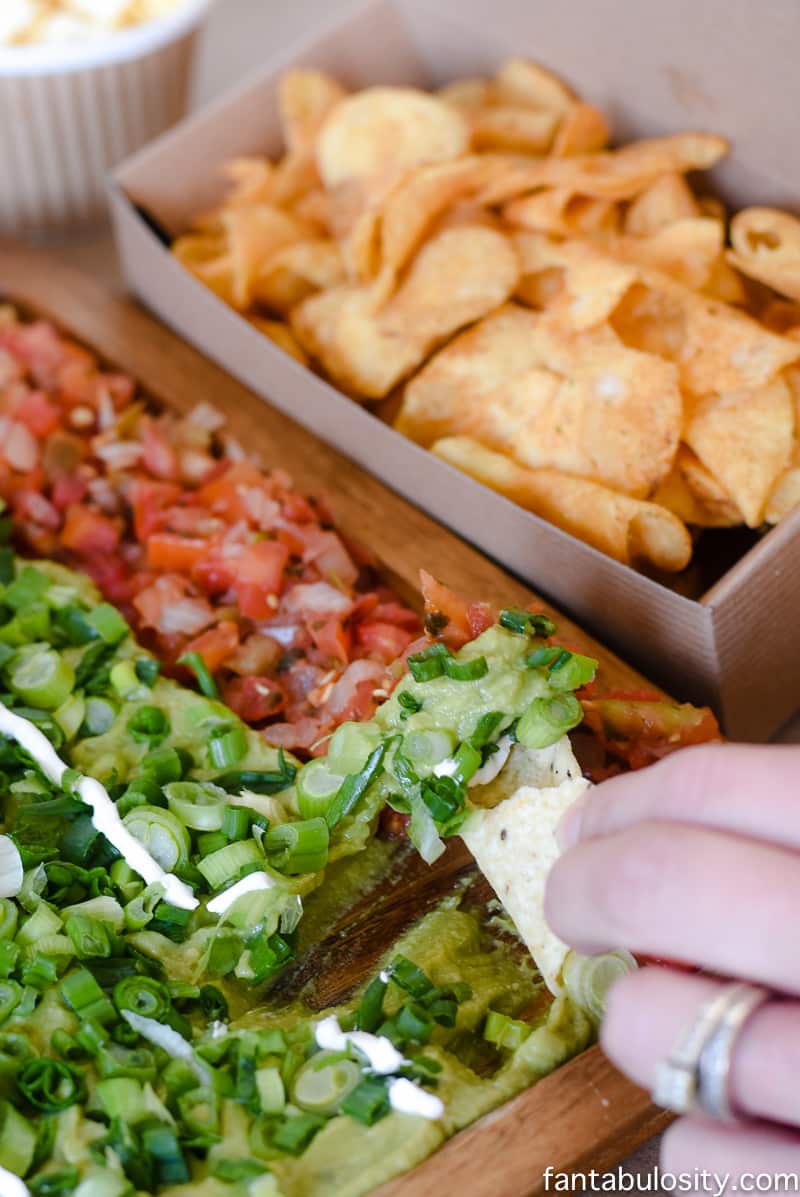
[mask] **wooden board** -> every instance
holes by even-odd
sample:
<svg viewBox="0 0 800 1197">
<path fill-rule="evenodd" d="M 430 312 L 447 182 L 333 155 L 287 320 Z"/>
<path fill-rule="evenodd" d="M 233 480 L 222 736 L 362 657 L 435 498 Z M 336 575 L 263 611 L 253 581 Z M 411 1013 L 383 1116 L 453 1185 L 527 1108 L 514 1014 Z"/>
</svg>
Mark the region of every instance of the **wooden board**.
<svg viewBox="0 0 800 1197">
<path fill-rule="evenodd" d="M 265 464 L 288 468 L 301 490 L 328 495 L 340 530 L 377 552 L 392 584 L 418 606 L 418 569 L 423 566 L 464 595 L 501 604 L 526 604 L 535 598 L 528 589 L 433 520 L 254 395 L 124 297 L 116 296 L 47 253 L 10 246 L 0 247 L 0 299 L 16 300 L 47 316 L 110 361 L 134 375 L 154 397 L 184 413 L 204 399 L 225 413 L 231 431 L 250 452 L 257 452 Z M 431 1197 L 455 1186 L 461 1197 L 524 1197 L 544 1191 L 544 1168 L 573 1171 L 612 1166 L 667 1124 L 668 1117 L 611 1066 L 598 1047 L 593 1047 L 523 1094 L 461 1132 L 414 1171 L 381 1188 L 380 1197 Z M 396 935 L 421 909 L 421 902 L 432 903 L 471 863 L 459 840 L 430 871 L 414 857 L 388 896 L 382 895 L 380 910 L 354 908 L 333 930 L 330 941 L 347 960 L 339 982 L 325 988 L 324 1002 L 335 1001 L 368 973 L 386 942 L 375 935 L 376 923 Z M 613 688 L 636 688 L 648 683 L 639 674 L 545 602 L 535 600 L 558 621 L 560 638 L 601 661 L 601 679 Z M 324 956 L 327 940 L 301 966 L 307 969 Z M 341 952 L 341 932 L 347 932 L 349 952 Z"/>
</svg>

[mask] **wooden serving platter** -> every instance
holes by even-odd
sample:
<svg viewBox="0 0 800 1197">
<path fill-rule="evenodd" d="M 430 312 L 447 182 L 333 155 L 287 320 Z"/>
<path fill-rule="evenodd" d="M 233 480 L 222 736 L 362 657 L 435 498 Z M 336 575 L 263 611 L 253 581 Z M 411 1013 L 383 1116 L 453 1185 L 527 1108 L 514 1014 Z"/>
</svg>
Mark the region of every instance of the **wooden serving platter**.
<svg viewBox="0 0 800 1197">
<path fill-rule="evenodd" d="M 11 246 L 0 246 L 0 301 L 13 301 L 51 319 L 106 360 L 131 373 L 155 399 L 184 413 L 204 399 L 226 414 L 231 432 L 266 464 L 286 467 L 302 490 L 329 496 L 340 530 L 376 551 L 388 578 L 406 599 L 418 605 L 418 569 L 425 566 L 462 594 L 502 605 L 536 603 L 558 622 L 560 636 L 572 646 L 601 660 L 601 679 L 612 688 L 653 688 L 640 674 L 462 540 L 252 393 L 154 320 L 137 305 L 60 262 L 54 254 Z M 667 1124 L 668 1115 L 652 1106 L 647 1095 L 621 1076 L 595 1045 L 521 1095 L 458 1134 L 412 1172 L 380 1188 L 380 1197 L 438 1197 L 445 1187 L 468 1197 L 527 1197 L 544 1191 L 544 1172 L 548 1165 L 565 1172 L 611 1167 Z M 411 853 L 396 882 L 382 885 L 381 899 L 359 902 L 298 965 L 305 978 L 324 960 L 325 990 L 319 994 L 321 1005 L 337 1001 L 365 977 L 387 945 L 471 867 L 471 858 L 458 840 L 431 870 Z"/>
</svg>

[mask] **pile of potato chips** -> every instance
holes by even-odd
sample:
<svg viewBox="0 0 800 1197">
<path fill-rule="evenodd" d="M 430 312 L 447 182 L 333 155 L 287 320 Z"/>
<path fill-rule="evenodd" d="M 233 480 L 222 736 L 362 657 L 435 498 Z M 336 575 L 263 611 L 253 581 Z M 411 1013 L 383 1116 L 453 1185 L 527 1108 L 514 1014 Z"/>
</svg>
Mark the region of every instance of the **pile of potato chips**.
<svg viewBox="0 0 800 1197">
<path fill-rule="evenodd" d="M 696 528 L 775 523 L 800 500 L 800 221 L 780 211 L 753 207 L 728 220 L 719 200 L 694 194 L 686 175 L 715 165 L 729 149 L 723 138 L 703 133 L 680 134 L 607 149 L 608 128 L 602 112 L 582 102 L 554 75 L 527 61 L 511 60 L 491 79 L 464 79 L 433 94 L 406 87 L 372 87 L 350 95 L 333 79 L 315 70 L 291 70 L 282 80 L 279 97 L 287 152 L 279 161 L 240 158 L 227 164 L 232 187 L 220 209 L 200 216 L 173 249 L 188 269 L 285 350 L 315 368 L 359 402 L 389 399 L 397 428 L 444 460 L 620 561 L 676 572 L 688 565 Z"/>
</svg>

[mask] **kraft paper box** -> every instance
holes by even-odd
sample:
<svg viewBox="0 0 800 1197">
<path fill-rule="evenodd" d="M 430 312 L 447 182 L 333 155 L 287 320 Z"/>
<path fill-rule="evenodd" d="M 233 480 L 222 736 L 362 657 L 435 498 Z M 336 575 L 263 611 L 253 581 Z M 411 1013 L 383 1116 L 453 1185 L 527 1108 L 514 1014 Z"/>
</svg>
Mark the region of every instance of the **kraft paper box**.
<svg viewBox="0 0 800 1197">
<path fill-rule="evenodd" d="M 733 155 L 715 174 L 714 184 L 729 202 L 800 205 L 800 156 L 797 151 L 795 114 L 800 110 L 800 75 L 795 66 L 800 40 L 800 9 L 795 0 L 771 0 L 769 21 L 756 20 L 751 0 L 672 0 L 668 5 L 647 0 L 560 0 L 376 0 L 357 6 L 301 45 L 266 64 L 259 76 L 141 152 L 117 172 L 110 187 L 117 242 L 128 286 L 162 319 L 274 405 L 308 427 L 546 594 L 681 698 L 711 703 L 729 735 L 764 740 L 800 707 L 800 509 L 764 537 L 703 594 L 690 598 L 620 565 L 442 463 L 284 354 L 186 272 L 170 255 L 158 230 L 174 235 L 185 229 L 192 215 L 217 203 L 224 189 L 220 166 L 232 156 L 281 151 L 275 88 L 281 72 L 291 65 L 320 66 L 353 88 L 380 82 L 440 85 L 457 76 L 489 73 L 509 55 L 530 56 L 562 74 L 580 94 L 610 113 L 616 139 L 697 128 L 723 133 L 733 141 Z M 434 567 L 420 545 L 420 564 Z"/>
</svg>

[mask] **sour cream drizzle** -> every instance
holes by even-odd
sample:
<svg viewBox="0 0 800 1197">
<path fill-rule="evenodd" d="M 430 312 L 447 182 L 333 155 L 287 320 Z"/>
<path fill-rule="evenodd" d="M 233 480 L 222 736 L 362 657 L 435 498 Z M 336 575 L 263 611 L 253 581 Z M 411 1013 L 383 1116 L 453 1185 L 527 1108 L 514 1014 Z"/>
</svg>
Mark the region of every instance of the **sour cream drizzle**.
<svg viewBox="0 0 800 1197">
<path fill-rule="evenodd" d="M 17 1176 L 4 1168 L 0 1165 L 0 1191 L 4 1197 L 30 1197 L 30 1191 L 24 1182 Z"/>
<path fill-rule="evenodd" d="M 315 1029 L 315 1041 L 320 1048 L 335 1051 L 344 1051 L 350 1046 L 354 1047 L 366 1057 L 371 1071 L 378 1075 L 389 1075 L 406 1065 L 405 1059 L 388 1038 L 361 1031 L 343 1032 L 335 1015 L 322 1019 Z M 398 1112 L 415 1115 L 431 1120 L 439 1119 L 445 1111 L 441 1100 L 406 1078 L 395 1077 L 388 1083 L 389 1104 Z"/>
<path fill-rule="evenodd" d="M 247 875 L 238 882 L 218 895 L 207 903 L 207 910 L 213 914 L 224 915 L 239 898 L 253 892 L 264 891 L 274 887 L 276 882 L 264 872 L 255 872 Z"/>
<path fill-rule="evenodd" d="M 91 777 L 81 777 L 75 787 L 76 794 L 92 809 L 92 823 L 122 855 L 129 865 L 148 885 L 157 882 L 163 886 L 166 901 L 179 908 L 193 910 L 199 905 L 191 887 L 163 869 L 124 825 L 112 800 L 101 783 Z M 14 739 L 34 760 L 47 778 L 54 784 L 60 786 L 68 767 L 59 757 L 46 737 L 36 725 L 0 703 L 0 733 Z"/>
</svg>

